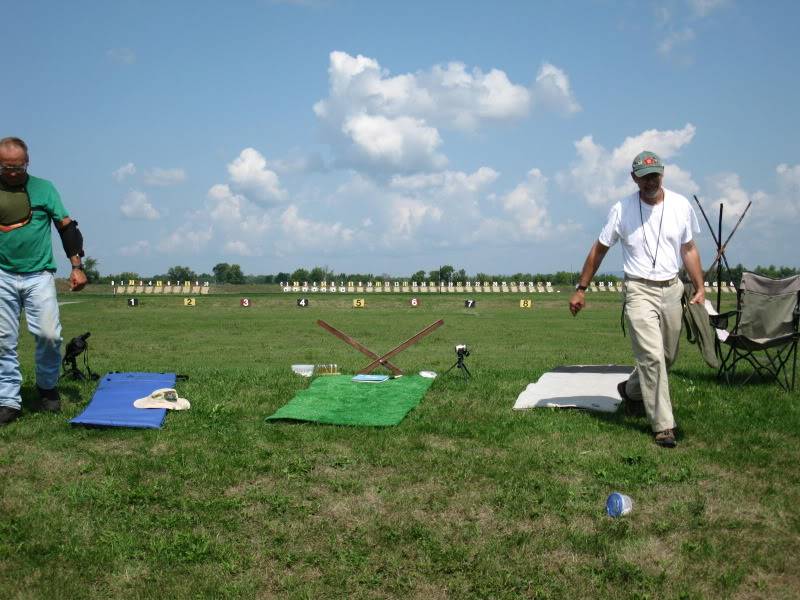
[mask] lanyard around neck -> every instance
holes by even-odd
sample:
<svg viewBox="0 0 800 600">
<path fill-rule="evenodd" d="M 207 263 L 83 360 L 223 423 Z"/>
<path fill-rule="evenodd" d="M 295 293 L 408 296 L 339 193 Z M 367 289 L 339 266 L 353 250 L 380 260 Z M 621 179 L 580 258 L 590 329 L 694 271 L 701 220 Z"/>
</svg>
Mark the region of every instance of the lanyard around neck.
<svg viewBox="0 0 800 600">
<path fill-rule="evenodd" d="M 639 205 L 640 219 L 646 252 L 652 259 L 652 268 L 655 269 L 656 261 L 660 243 L 660 239 L 664 215 L 664 205 L 666 198 L 665 194 L 662 203 L 662 212 L 660 217 L 657 238 L 655 248 L 655 254 L 651 251 L 647 240 L 643 217 L 642 204 L 641 196 L 639 196 Z"/>
</svg>

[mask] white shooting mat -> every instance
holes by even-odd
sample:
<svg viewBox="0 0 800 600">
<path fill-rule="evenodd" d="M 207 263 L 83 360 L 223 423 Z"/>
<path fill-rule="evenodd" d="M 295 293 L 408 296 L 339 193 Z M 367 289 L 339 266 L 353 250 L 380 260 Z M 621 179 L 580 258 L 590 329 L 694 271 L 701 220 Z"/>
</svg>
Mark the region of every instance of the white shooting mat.
<svg viewBox="0 0 800 600">
<path fill-rule="evenodd" d="M 515 411 L 533 408 L 574 408 L 604 412 L 615 412 L 622 401 L 617 390 L 617 385 L 622 381 L 627 380 L 633 371 L 633 367 L 616 365 L 574 365 L 559 367 L 542 375 L 536 383 L 531 383 L 518 397 L 514 406 Z"/>
</svg>

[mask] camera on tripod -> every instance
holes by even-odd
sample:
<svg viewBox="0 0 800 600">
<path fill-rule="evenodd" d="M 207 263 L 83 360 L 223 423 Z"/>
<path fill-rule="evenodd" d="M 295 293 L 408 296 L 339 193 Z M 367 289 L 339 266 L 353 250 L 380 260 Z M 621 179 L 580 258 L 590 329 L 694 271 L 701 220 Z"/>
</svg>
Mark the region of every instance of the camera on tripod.
<svg viewBox="0 0 800 600">
<path fill-rule="evenodd" d="M 455 347 L 455 351 L 457 359 L 455 363 L 442 374 L 446 374 L 454 368 L 457 368 L 461 372 L 464 379 L 468 379 L 472 376 L 463 360 L 471 354 L 466 344 L 457 344 Z"/>
</svg>

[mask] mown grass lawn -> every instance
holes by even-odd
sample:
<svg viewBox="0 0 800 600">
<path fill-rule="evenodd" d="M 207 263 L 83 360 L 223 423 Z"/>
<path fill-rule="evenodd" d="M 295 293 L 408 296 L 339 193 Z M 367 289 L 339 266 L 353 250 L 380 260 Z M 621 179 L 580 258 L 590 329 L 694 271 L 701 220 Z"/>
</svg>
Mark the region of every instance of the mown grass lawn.
<svg viewBox="0 0 800 600">
<path fill-rule="evenodd" d="M 786 393 L 770 382 L 733 387 L 719 385 L 695 348 L 685 343 L 670 383 L 682 435 L 676 451 L 655 447 L 643 420 L 570 411 L 511 411 L 516 396 L 529 383 L 558 364 L 631 363 L 629 341 L 620 334 L 618 294 L 590 294 L 590 307 L 577 318 L 569 316 L 566 293 L 533 296 L 533 310 L 519 309 L 519 295 L 476 294 L 477 307 L 465 310 L 461 294 L 422 296 L 419 308 L 409 307 L 409 295 L 366 295 L 366 309 L 352 309 L 352 296 L 312 296 L 309 308 L 297 308 L 294 294 L 249 294 L 253 306 L 242 308 L 236 295 L 200 296 L 195 307 L 183 307 L 181 297 L 141 296 L 142 305 L 130 309 L 120 297 L 71 294 L 61 312 L 65 340 L 91 330 L 89 362 L 94 371 L 172 371 L 190 376 L 178 389 L 193 403 L 189 412 L 169 414 L 163 430 L 73 429 L 65 421 L 80 412 L 93 392 L 93 384 L 63 383 L 63 415 L 29 413 L 0 432 L 0 598 L 218 598 L 584 598 L 792 598 L 800 591 L 800 392 Z M 315 325 L 321 317 L 379 354 L 441 317 L 446 325 L 395 359 L 406 371 L 444 370 L 455 361 L 454 344 L 468 343 L 473 380 L 464 383 L 456 374 L 436 380 L 421 404 L 397 427 L 381 429 L 264 422 L 309 381 L 290 372 L 291 363 L 337 363 L 344 372 L 355 372 L 367 359 Z M 615 520 L 604 514 L 605 497 L 617 489 L 634 498 L 632 514 Z M 25 374 L 24 401 L 33 401 L 32 341 L 26 333 L 20 345 Z"/>
</svg>

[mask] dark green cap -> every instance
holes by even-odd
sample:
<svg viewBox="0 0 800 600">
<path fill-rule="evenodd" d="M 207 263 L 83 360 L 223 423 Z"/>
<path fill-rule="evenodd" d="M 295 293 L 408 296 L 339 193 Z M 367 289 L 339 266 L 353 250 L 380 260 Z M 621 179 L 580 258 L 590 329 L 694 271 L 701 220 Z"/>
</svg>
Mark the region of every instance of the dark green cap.
<svg viewBox="0 0 800 600">
<path fill-rule="evenodd" d="M 658 173 L 663 174 L 664 170 L 663 163 L 658 155 L 649 151 L 643 151 L 634 158 L 632 165 L 632 171 L 635 176 L 640 177 L 653 173 Z"/>
</svg>

